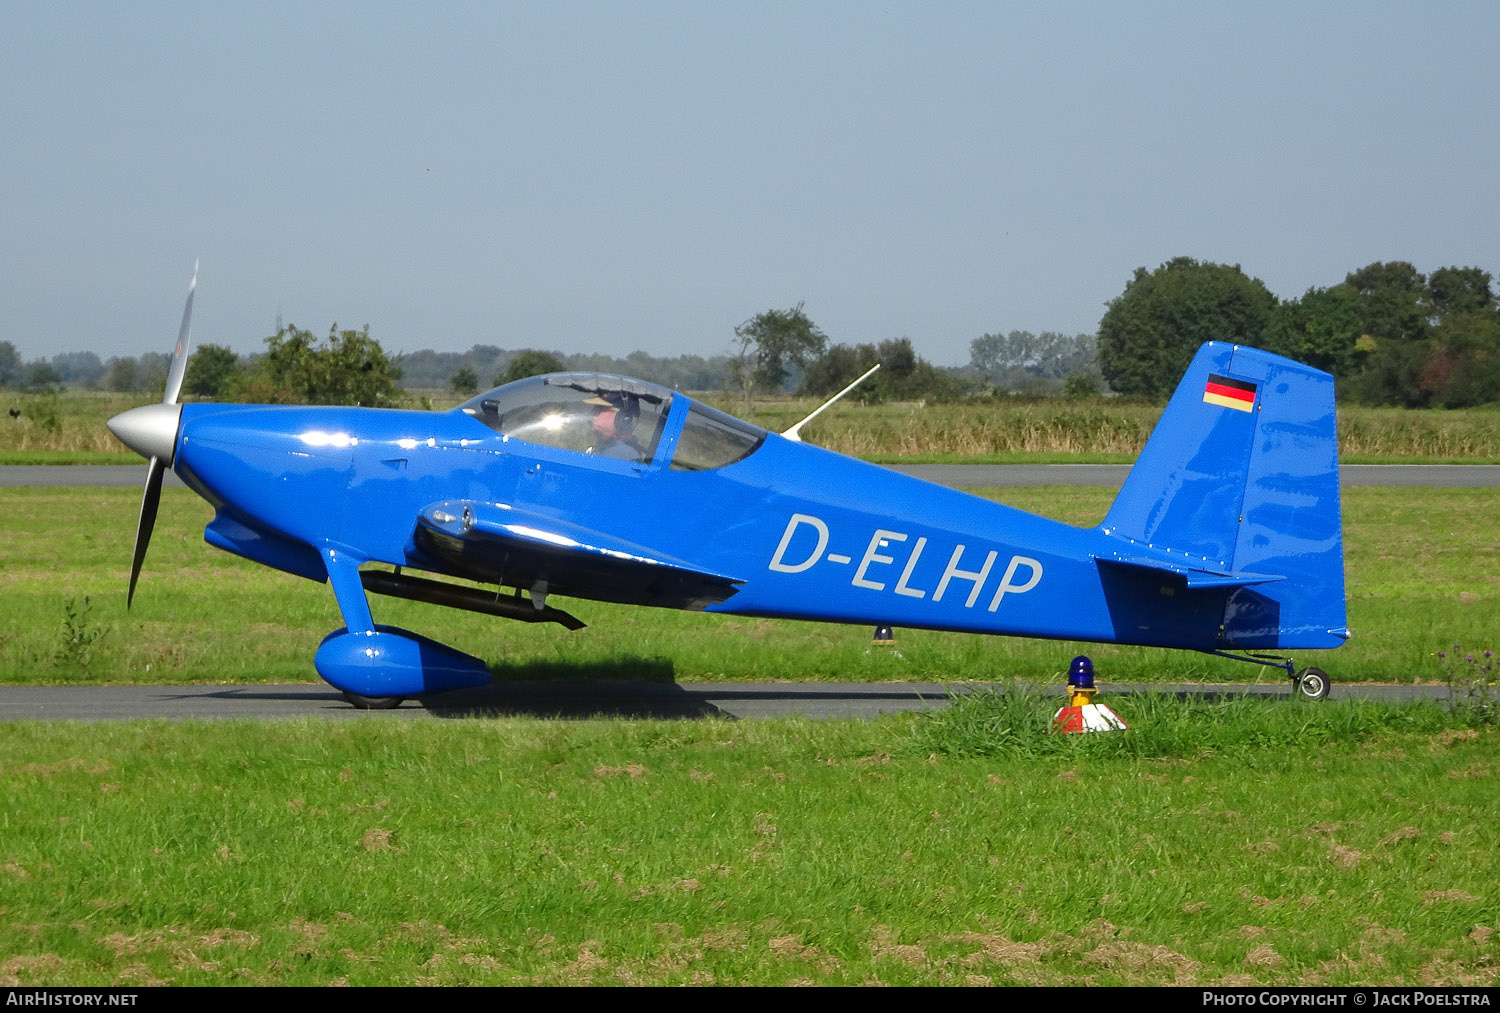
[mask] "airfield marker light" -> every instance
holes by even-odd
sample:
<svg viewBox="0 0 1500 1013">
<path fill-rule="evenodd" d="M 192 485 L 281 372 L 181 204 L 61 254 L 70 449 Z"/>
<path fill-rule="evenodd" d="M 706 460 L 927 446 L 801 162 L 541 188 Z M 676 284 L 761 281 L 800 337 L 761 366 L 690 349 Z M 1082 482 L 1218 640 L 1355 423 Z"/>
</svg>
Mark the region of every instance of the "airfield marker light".
<svg viewBox="0 0 1500 1013">
<path fill-rule="evenodd" d="M 1087 656 L 1077 656 L 1071 661 L 1068 679 L 1069 690 L 1087 691 L 1091 696 L 1095 689 L 1094 674 L 1092 660 Z"/>
<path fill-rule="evenodd" d="M 1053 723 L 1057 731 L 1065 733 L 1081 733 L 1103 731 L 1124 730 L 1129 726 L 1106 705 L 1093 702 L 1098 691 L 1095 685 L 1092 659 L 1086 656 L 1077 656 L 1071 662 L 1067 681 L 1068 703 L 1054 715 Z"/>
<path fill-rule="evenodd" d="M 905 660 L 900 651 L 896 649 L 896 639 L 894 635 L 893 627 L 887 624 L 876 625 L 870 647 L 865 651 L 867 655 L 873 653 L 888 658 Z"/>
</svg>

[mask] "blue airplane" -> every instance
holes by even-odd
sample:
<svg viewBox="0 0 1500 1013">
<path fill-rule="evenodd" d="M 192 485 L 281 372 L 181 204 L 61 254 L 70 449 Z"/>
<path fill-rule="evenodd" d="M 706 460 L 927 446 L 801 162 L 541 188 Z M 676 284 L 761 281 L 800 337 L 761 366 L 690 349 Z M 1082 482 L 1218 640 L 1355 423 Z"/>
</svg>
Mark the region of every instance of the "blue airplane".
<svg viewBox="0 0 1500 1013">
<path fill-rule="evenodd" d="M 313 659 L 317 672 L 358 707 L 394 706 L 407 697 L 489 683 L 485 661 L 372 618 L 368 593 L 436 603 L 510 619 L 583 625 L 548 601 L 553 596 L 741 615 L 1186 649 L 1282 667 L 1302 695 L 1319 699 L 1329 691 L 1327 674 L 1266 653 L 1339 647 L 1347 638 L 1333 378 L 1303 364 L 1244 346 L 1214 342 L 1202 345 L 1102 524 L 1073 527 L 844 456 L 762 429 L 656 384 L 586 371 L 536 376 L 485 392 L 448 412 L 176 402 L 186 363 L 193 294 L 191 287 L 163 401 L 116 415 L 108 425 L 123 442 L 150 460 L 129 579 L 131 601 L 154 522 L 164 469 L 169 467 L 216 511 L 204 534 L 208 544 L 279 570 L 330 584 L 346 625 L 324 638 Z"/>
</svg>

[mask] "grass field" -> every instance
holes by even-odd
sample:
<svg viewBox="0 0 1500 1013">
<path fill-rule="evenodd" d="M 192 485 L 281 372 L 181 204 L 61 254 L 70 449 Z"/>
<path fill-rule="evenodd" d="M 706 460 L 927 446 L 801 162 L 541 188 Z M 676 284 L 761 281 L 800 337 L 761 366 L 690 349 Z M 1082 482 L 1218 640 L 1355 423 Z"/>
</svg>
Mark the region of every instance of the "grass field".
<svg viewBox="0 0 1500 1013">
<path fill-rule="evenodd" d="M 250 564 L 201 542 L 210 507 L 185 490 L 167 490 L 133 611 L 124 609 L 124 589 L 139 493 L 130 489 L 21 488 L 0 491 L 6 538 L 0 545 L 0 682 L 266 682 L 315 680 L 310 661 L 321 637 L 342 624 L 329 588 Z M 863 628 L 731 617 L 555 600 L 591 625 L 576 633 L 379 597 L 372 599 L 377 620 L 415 630 L 487 659 L 498 678 L 709 680 L 1056 680 L 1079 650 L 1093 654 L 1103 679 L 1120 681 L 1234 681 L 1282 678 L 1279 672 L 1191 653 L 899 630 L 901 659 L 868 650 L 870 631 Z M 1325 668 L 1338 681 L 1410 682 L 1441 678 L 1433 654 L 1461 643 L 1467 649 L 1492 648 L 1500 622 L 1500 533 L 1490 519 L 1500 511 L 1500 490 L 1353 488 L 1344 494 L 1350 643 L 1335 652 L 1306 652 L 1298 660 Z M 1108 488 L 990 489 L 995 498 L 1072 523 L 1097 523 L 1113 494 Z"/>
<path fill-rule="evenodd" d="M 1086 738 L 1014 733 L 1016 726 L 1043 723 L 1054 702 L 975 698 L 938 714 L 859 721 L 678 722 L 479 720 L 409 722 L 378 714 L 355 722 L 10 724 L 0 742 L 0 908 L 0 984 L 942 984 L 1495 985 L 1499 974 L 1496 732 L 1430 705 L 1182 702 L 1130 697 L 1132 732 Z"/>
<path fill-rule="evenodd" d="M 6 723 L 0 748 L 0 985 L 849 984 L 1495 985 L 1500 982 L 1500 767 L 1494 710 L 1286 700 L 1192 700 L 1134 695 L 1115 702 L 1133 728 L 1111 736 L 1059 737 L 1044 730 L 1057 701 L 1016 694 L 961 699 L 946 711 L 867 721 L 404 720 L 376 713 L 355 721 Z M 242 682 L 311 680 L 316 641 L 340 623 L 328 588 L 260 568 L 202 544 L 208 507 L 185 490 L 167 490 L 134 612 L 124 611 L 124 583 L 139 495 L 135 489 L 0 489 L 0 682 Z M 376 598 L 376 615 L 488 658 L 500 678 L 1035 680 L 1055 679 L 1079 645 L 900 631 L 902 659 L 868 650 L 868 630 L 562 602 L 593 625 L 575 633 Z M 1497 624 L 1498 490 L 1355 488 L 1344 494 L 1352 644 L 1313 660 L 1341 681 L 1438 679 L 1437 649 L 1488 646 Z M 1092 647 L 1104 679 L 1254 679 L 1253 667 L 1177 652 Z M 992 489 L 994 497 L 1074 523 L 1096 523 L 1113 493 L 1102 488 Z"/>
<path fill-rule="evenodd" d="M 809 440 L 839 452 L 886 463 L 1008 463 L 1024 461 L 1074 463 L 1133 463 L 1161 414 L 1162 406 L 1121 399 L 1010 398 L 950 404 L 835 405 L 806 431 Z M 1414 411 L 1343 405 L 1339 410 L 1339 446 L 1343 463 L 1386 463 L 1397 457 L 1409 463 L 1492 463 L 1500 460 L 1500 413 L 1489 409 L 1462 412 Z M 785 430 L 817 406 L 815 400 L 758 403 L 748 418 L 773 432 Z M 742 402 L 717 398 L 719 406 L 735 414 L 743 409 Z"/>
<path fill-rule="evenodd" d="M 805 432 L 810 441 L 850 455 L 886 462 L 1010 463 L 1014 462 L 1129 463 L 1137 456 L 1161 412 L 1161 406 L 1114 398 L 1074 399 L 1016 397 L 943 404 L 835 405 Z M 1461 411 L 1423 411 L 1345 406 L 1339 410 L 1340 450 L 1344 463 L 1380 463 L 1396 459 L 1409 463 L 1500 463 L 1500 412 L 1492 408 Z M 156 400 L 153 396 L 71 392 L 51 401 L 43 396 L 7 394 L 7 402 L 22 413 L 18 420 L 0 416 L 0 464 L 127 463 L 137 460 L 104 427 L 105 420 L 126 408 Z M 710 393 L 709 402 L 779 433 L 818 407 L 814 399 L 762 400 L 744 414 L 742 401 Z M 442 392 L 426 392 L 411 401 L 448 409 L 458 400 Z"/>
</svg>

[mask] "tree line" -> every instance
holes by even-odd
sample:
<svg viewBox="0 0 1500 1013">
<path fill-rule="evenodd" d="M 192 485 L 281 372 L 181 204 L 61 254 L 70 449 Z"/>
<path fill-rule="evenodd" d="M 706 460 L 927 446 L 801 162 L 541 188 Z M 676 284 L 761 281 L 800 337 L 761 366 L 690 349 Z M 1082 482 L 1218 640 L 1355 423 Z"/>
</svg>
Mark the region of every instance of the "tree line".
<svg viewBox="0 0 1500 1013">
<path fill-rule="evenodd" d="M 1341 398 L 1376 405 L 1459 408 L 1500 400 L 1500 318 L 1489 272 L 1473 267 L 1443 267 L 1425 275 L 1407 262 L 1376 262 L 1348 273 L 1343 282 L 1327 288 L 1311 288 L 1300 298 L 1282 301 L 1237 266 L 1205 263 L 1181 256 L 1150 272 L 1138 267 L 1122 295 L 1109 304 L 1098 333 L 1098 361 L 1102 376 L 1116 392 L 1161 398 L 1169 394 L 1200 343 L 1211 339 L 1247 344 L 1308 363 L 1335 375 Z"/>
<path fill-rule="evenodd" d="M 1096 335 L 1000 330 L 972 339 L 968 364 L 942 368 L 921 357 L 908 336 L 855 344 L 831 342 L 801 305 L 763 311 L 739 325 L 725 354 L 656 357 L 639 350 L 621 357 L 477 344 L 462 353 L 425 350 L 398 356 L 388 355 L 369 331 L 331 328 L 325 339 L 289 324 L 267 339 L 265 353 L 242 357 L 223 345 L 202 344 L 190 360 L 183 391 L 191 396 L 264 403 L 395 404 L 403 397 L 399 382 L 418 389 L 450 389 L 461 396 L 537 373 L 576 370 L 634 375 L 676 389 L 730 391 L 744 396 L 793 393 L 826 398 L 879 362 L 882 368 L 850 396 L 863 401 L 954 400 L 990 393 L 1091 395 L 1103 390 L 1161 400 L 1170 394 L 1199 344 L 1212 339 L 1253 345 L 1325 369 L 1338 378 L 1340 397 L 1368 404 L 1455 408 L 1500 401 L 1500 316 L 1490 274 L 1476 267 L 1444 267 L 1425 275 L 1407 262 L 1376 262 L 1348 273 L 1343 282 L 1283 301 L 1239 267 L 1178 257 L 1151 271 L 1138 267 L 1120 296 L 1109 303 Z M 93 352 L 64 353 L 26 363 L 10 341 L 0 341 L 0 386 L 35 391 L 67 386 L 116 391 L 158 391 L 164 386 L 170 358 L 159 353 L 102 360 Z"/>
</svg>

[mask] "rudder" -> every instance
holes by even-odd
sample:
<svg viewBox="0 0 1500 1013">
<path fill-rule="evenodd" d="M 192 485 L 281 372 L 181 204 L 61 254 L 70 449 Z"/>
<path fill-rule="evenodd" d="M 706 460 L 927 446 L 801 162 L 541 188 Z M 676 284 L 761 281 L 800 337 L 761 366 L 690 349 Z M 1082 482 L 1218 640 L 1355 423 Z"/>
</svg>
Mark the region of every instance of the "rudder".
<svg viewBox="0 0 1500 1013">
<path fill-rule="evenodd" d="M 1224 581 L 1225 606 L 1219 648 L 1336 647 L 1347 638 L 1333 378 L 1326 373 L 1268 352 L 1212 341 L 1199 349 L 1102 526 L 1105 533 L 1128 544 L 1128 551 L 1211 572 L 1266 578 Z"/>
</svg>

